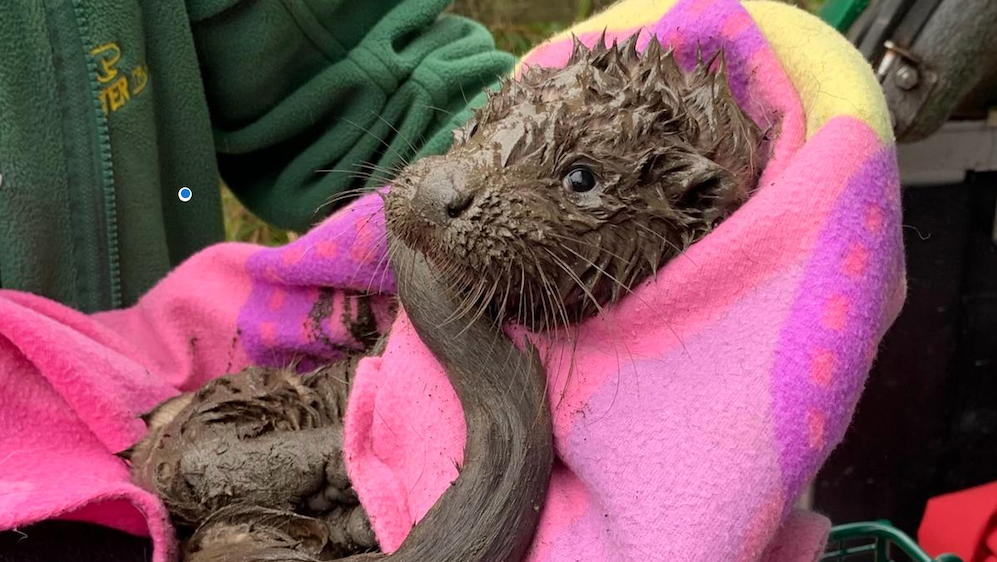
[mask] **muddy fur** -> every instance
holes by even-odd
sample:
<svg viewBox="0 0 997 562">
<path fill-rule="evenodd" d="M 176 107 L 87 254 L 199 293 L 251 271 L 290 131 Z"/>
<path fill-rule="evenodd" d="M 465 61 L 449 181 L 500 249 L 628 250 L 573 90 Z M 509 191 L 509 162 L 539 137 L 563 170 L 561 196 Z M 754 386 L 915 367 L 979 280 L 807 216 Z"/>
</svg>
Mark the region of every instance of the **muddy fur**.
<svg viewBox="0 0 997 562">
<path fill-rule="evenodd" d="M 212 380 L 196 392 L 180 394 L 142 417 L 150 429 L 144 439 L 120 455 L 130 462 L 133 481 L 162 497 L 182 538 L 194 536 L 184 542 L 184 560 L 201 562 L 246 549 L 304 548 L 310 541 L 320 545 L 315 553 L 331 559 L 376 548 L 376 540 L 348 479 L 342 457 L 342 420 L 357 357 L 318 369 L 303 376 L 288 369 L 248 368 L 241 372 Z M 286 536 L 288 522 L 294 522 L 297 535 Z"/>
<path fill-rule="evenodd" d="M 181 395 L 147 415 L 148 437 L 122 456 L 130 459 L 135 480 L 162 497 L 183 534 L 187 562 L 285 561 L 514 562 L 522 560 L 531 544 L 546 492 L 554 454 L 543 367 L 532 346 L 520 352 L 498 327 L 506 321 L 549 330 L 574 323 L 616 301 L 736 210 L 749 196 L 766 157 L 761 130 L 739 109 L 728 88 L 722 56 L 703 62 L 686 74 L 655 39 L 638 56 L 635 36 L 622 45 L 586 47 L 577 41 L 569 63 L 562 69 L 528 68 L 520 81 L 509 80 L 456 136 L 455 147 L 444 156 L 426 158 L 403 171 L 386 199 L 385 209 L 399 298 L 421 339 L 445 368 L 464 410 L 468 436 L 459 477 L 392 555 L 369 551 L 377 544 L 345 473 L 341 450 L 342 416 L 357 356 L 300 378 L 288 370 L 254 368 L 213 381 L 197 392 Z M 373 354 L 384 348 L 367 325 L 359 331 Z"/>
<path fill-rule="evenodd" d="M 415 249 L 425 253 L 465 299 L 468 310 L 490 309 L 494 315 L 541 330 L 575 322 L 626 295 L 633 287 L 655 273 L 661 265 L 707 233 L 748 198 L 762 166 L 761 131 L 738 106 L 728 88 L 722 57 L 700 62 L 689 74 L 680 69 L 672 55 L 653 38 L 642 55 L 635 53 L 636 34 L 623 45 L 605 46 L 602 40 L 591 51 L 577 41 L 570 62 L 562 69 L 528 68 L 520 81 L 508 81 L 457 135 L 455 147 L 443 156 L 426 158 L 407 168 L 385 200 L 389 228 Z M 594 180 L 589 184 L 571 181 L 578 178 Z"/>
</svg>

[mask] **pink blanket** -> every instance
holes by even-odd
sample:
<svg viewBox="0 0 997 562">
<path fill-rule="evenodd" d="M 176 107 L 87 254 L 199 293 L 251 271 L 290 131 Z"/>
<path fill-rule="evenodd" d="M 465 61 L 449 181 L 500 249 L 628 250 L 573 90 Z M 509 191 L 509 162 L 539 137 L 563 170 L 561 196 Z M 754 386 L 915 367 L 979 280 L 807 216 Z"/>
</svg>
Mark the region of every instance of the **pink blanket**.
<svg viewBox="0 0 997 562">
<path fill-rule="evenodd" d="M 903 304 L 905 283 L 895 156 L 882 98 L 860 57 L 828 27 L 792 8 L 765 2 L 629 0 L 576 29 L 588 45 L 607 27 L 610 37 L 654 33 L 690 64 L 698 46 L 708 53 L 724 47 L 733 92 L 755 121 L 771 125 L 776 147 L 755 195 L 741 210 L 610 311 L 581 325 L 571 376 L 570 345 L 546 334 L 529 334 L 546 355 L 558 461 L 529 561 L 684 560 L 813 561 L 821 551 L 829 522 L 818 515 L 791 511 L 792 503 L 844 433 L 881 337 Z M 333 216 L 294 243 L 274 249 L 227 243 L 207 249 L 180 266 L 131 309 L 86 316 L 35 296 L 0 290 L 0 530 L 55 517 L 97 522 L 153 538 L 156 562 L 167 562 L 176 550 L 165 510 L 155 498 L 129 483 L 125 465 L 112 455 L 140 438 L 145 427 L 135 416 L 167 397 L 247 365 L 330 361 L 358 344 L 349 327 L 361 322 L 353 299 L 362 292 L 378 294 L 373 322 L 393 330 L 385 355 L 361 362 L 346 420 L 347 467 L 384 548 L 392 551 L 456 476 L 465 434 L 461 409 L 438 364 L 417 339 L 403 312 L 392 319 L 386 306 L 394 285 L 385 265 L 384 223 L 379 199 L 370 195 Z M 526 57 L 533 64 L 564 64 L 571 39 L 558 36 Z"/>
</svg>

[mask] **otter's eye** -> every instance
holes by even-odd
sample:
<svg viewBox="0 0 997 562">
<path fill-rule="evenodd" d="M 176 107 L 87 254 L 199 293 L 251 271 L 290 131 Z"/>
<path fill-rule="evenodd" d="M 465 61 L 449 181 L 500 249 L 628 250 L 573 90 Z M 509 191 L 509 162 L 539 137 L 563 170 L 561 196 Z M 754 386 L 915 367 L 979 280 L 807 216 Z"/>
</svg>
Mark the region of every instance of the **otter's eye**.
<svg viewBox="0 0 997 562">
<path fill-rule="evenodd" d="M 588 192 L 596 186 L 596 178 L 592 171 L 583 167 L 577 167 L 570 170 L 563 178 L 562 183 L 565 188 L 578 193 Z"/>
</svg>

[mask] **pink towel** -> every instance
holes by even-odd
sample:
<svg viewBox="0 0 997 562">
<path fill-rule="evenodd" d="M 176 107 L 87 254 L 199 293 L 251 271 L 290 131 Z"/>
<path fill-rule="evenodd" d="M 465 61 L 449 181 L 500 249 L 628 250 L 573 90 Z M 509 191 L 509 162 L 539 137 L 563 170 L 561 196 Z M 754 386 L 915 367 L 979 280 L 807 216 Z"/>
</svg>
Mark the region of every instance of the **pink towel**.
<svg viewBox="0 0 997 562">
<path fill-rule="evenodd" d="M 766 2 L 629 0 L 592 23 L 610 28 L 610 37 L 654 33 L 688 64 L 699 46 L 706 54 L 724 47 L 733 93 L 757 122 L 776 125 L 775 149 L 756 194 L 742 209 L 611 310 L 581 325 L 571 378 L 566 343 L 543 334 L 529 335 L 546 355 L 558 461 L 529 561 L 653 560 L 802 562 L 816 560 L 826 539 L 827 519 L 790 511 L 791 504 L 845 432 L 881 336 L 897 314 L 905 293 L 899 198 L 894 149 L 875 82 L 846 42 L 813 18 Z M 275 364 L 299 359 L 304 366 L 337 358 L 358 344 L 342 318 L 357 319 L 356 294 L 375 292 L 375 322 L 393 330 L 385 355 L 361 362 L 347 417 L 346 464 L 383 546 L 392 551 L 458 473 L 465 431 L 459 405 L 439 366 L 418 340 L 403 313 L 391 319 L 387 306 L 394 283 L 385 266 L 384 222 L 379 199 L 368 195 L 291 244 L 274 250 L 229 243 L 209 248 L 183 264 L 131 309 L 86 316 L 34 296 L 0 291 L 0 530 L 55 517 L 97 522 L 135 533 L 152 535 L 155 561 L 167 562 L 176 550 L 165 511 L 158 500 L 129 483 L 126 468 L 112 453 L 131 445 L 144 431 L 135 416 L 166 397 L 251 363 Z M 569 39 L 557 37 L 527 57 L 532 64 L 564 64 Z M 772 30 L 800 39 L 801 24 L 810 35 L 794 49 Z M 841 79 L 851 80 L 847 94 L 821 97 Z M 598 33 L 579 33 L 591 45 Z"/>
</svg>

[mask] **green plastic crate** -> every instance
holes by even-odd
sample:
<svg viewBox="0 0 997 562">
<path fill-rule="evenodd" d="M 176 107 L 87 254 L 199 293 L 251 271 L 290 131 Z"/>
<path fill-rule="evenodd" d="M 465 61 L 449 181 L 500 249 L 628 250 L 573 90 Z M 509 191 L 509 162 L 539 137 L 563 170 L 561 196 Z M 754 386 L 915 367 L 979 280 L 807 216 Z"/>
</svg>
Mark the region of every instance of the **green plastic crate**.
<svg viewBox="0 0 997 562">
<path fill-rule="evenodd" d="M 829 0 L 818 10 L 818 16 L 827 23 L 833 26 L 840 32 L 845 33 L 851 26 L 859 16 L 869 5 L 869 0 Z"/>
<path fill-rule="evenodd" d="M 821 557 L 820 561 L 848 562 L 963 562 L 959 557 L 949 554 L 945 554 L 933 559 L 923 551 L 912 538 L 893 526 L 887 521 L 876 521 L 847 524 L 833 527 L 829 537 L 826 553 Z"/>
</svg>

